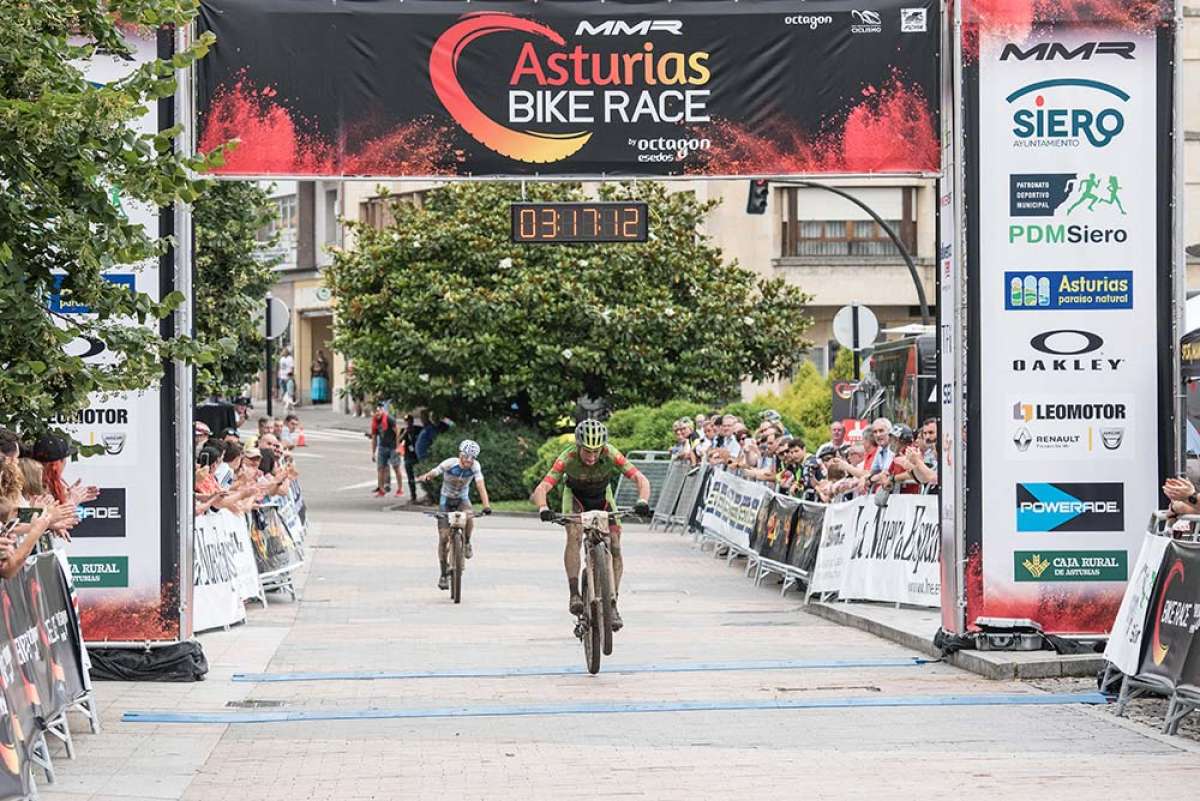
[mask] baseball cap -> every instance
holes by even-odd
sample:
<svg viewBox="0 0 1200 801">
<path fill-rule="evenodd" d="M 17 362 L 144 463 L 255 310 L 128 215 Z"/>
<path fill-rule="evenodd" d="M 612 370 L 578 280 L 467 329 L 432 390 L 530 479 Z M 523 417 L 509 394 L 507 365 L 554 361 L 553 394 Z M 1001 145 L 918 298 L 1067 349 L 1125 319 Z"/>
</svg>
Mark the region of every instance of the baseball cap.
<svg viewBox="0 0 1200 801">
<path fill-rule="evenodd" d="M 196 420 L 194 424 L 194 435 L 198 436 L 202 435 L 207 436 L 211 435 L 211 429 L 204 422 Z"/>
<path fill-rule="evenodd" d="M 261 458 L 261 452 L 258 448 L 254 447 L 247 447 L 243 452 L 243 457 L 250 459 Z"/>
<path fill-rule="evenodd" d="M 222 431 L 221 437 L 223 438 L 231 435 L 239 439 L 240 439 L 240 435 L 238 429 L 233 427 L 228 427 Z"/>
</svg>

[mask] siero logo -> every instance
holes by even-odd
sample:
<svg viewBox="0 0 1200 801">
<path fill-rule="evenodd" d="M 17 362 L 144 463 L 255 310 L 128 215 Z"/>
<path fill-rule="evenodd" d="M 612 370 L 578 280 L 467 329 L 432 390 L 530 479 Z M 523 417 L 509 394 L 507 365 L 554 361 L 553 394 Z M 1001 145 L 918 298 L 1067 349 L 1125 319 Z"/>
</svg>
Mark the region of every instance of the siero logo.
<svg viewBox="0 0 1200 801">
<path fill-rule="evenodd" d="M 1018 532 L 1124 531 L 1124 485 L 1120 483 L 1018 483 L 1016 487 L 1016 527 Z"/>
<path fill-rule="evenodd" d="M 882 32 L 881 18 L 878 12 L 871 10 L 852 10 L 851 13 L 853 20 L 851 27 L 851 32 L 855 34 L 867 34 L 878 33 Z"/>
<path fill-rule="evenodd" d="M 1110 84 L 1090 79 L 1074 78 L 1056 78 L 1028 84 L 1008 95 L 1005 100 L 1014 108 L 1012 133 L 1016 136 L 1015 147 L 1078 147 L 1085 141 L 1097 148 L 1105 147 L 1124 129 L 1125 119 L 1116 102 L 1127 103 L 1131 97 L 1122 90 Z M 1076 98 L 1085 92 L 1092 102 L 1085 107 Z"/>
<path fill-rule="evenodd" d="M 785 17 L 784 21 L 786 25 L 807 27 L 811 30 L 815 30 L 819 27 L 833 23 L 833 16 L 827 15 L 798 14 Z"/>
<path fill-rule="evenodd" d="M 1089 60 L 1094 57 L 1109 56 L 1127 60 L 1134 60 L 1135 42 L 1089 42 L 1073 47 L 1057 42 L 1041 42 L 1024 49 L 1015 43 L 1006 44 L 1000 55 L 1001 62 L 1013 59 L 1022 61 Z"/>
<path fill-rule="evenodd" d="M 1004 272 L 1005 310 L 1080 310 L 1129 309 L 1133 307 L 1132 293 L 1133 271 L 1008 271 Z"/>
<path fill-rule="evenodd" d="M 1010 214 L 1014 217 L 1054 217 L 1059 216 L 1080 218 L 1106 209 L 1126 216 L 1120 194 L 1123 188 L 1118 176 L 1110 175 L 1100 178 L 1094 172 L 1079 180 L 1076 173 L 1016 174 L 1010 176 Z M 1009 224 L 1008 238 L 1010 243 L 1041 244 L 1099 244 L 1124 243 L 1128 237 L 1126 229 L 1073 224 L 1028 224 L 1018 222 Z"/>
<path fill-rule="evenodd" d="M 1014 359 L 1011 368 L 1016 372 L 1115 372 L 1123 366 L 1126 360 L 1096 355 L 1104 346 L 1104 339 L 1093 332 L 1073 329 L 1059 329 L 1040 333 L 1030 339 L 1030 348 L 1044 355 L 1028 359 Z"/>
<path fill-rule="evenodd" d="M 682 35 L 683 22 L 679 20 L 644 20 L 632 23 L 619 20 L 607 20 L 594 24 L 582 19 L 578 24 L 574 33 L 578 36 L 644 36 L 654 32 L 668 33 L 677 36 Z"/>
<path fill-rule="evenodd" d="M 80 522 L 71 532 L 72 537 L 117 538 L 126 536 L 126 488 L 101 488 L 98 497 L 93 501 L 80 505 L 77 509 Z"/>
</svg>

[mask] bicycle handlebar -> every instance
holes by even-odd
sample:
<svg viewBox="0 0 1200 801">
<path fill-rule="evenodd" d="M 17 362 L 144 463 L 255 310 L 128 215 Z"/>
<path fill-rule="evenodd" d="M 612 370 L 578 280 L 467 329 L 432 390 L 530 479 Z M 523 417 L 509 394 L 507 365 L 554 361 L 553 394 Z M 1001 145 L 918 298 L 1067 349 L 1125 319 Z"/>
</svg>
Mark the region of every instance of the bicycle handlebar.
<svg viewBox="0 0 1200 801">
<path fill-rule="evenodd" d="M 556 513 L 550 522 L 561 525 L 566 525 L 570 523 L 582 523 L 582 513 L 564 514 Z M 639 517 L 632 508 L 619 508 L 607 512 L 610 522 L 617 521 L 625 517 Z"/>
</svg>

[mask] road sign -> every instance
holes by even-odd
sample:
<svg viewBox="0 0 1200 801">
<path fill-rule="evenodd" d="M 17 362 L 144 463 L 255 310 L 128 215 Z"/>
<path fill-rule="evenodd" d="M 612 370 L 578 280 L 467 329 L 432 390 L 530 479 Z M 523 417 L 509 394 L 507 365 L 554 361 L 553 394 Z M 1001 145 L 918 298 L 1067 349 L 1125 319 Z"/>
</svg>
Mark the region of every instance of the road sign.
<svg viewBox="0 0 1200 801">
<path fill-rule="evenodd" d="M 290 324 L 290 310 L 287 304 L 278 298 L 272 296 L 267 298 L 267 304 L 270 312 L 262 315 L 259 322 L 260 329 L 268 340 L 273 340 L 280 338 L 287 330 Z"/>
<path fill-rule="evenodd" d="M 856 352 L 872 345 L 879 333 L 879 324 L 877 318 L 869 308 L 855 303 L 842 307 L 836 314 L 833 320 L 833 334 L 838 343 Z"/>
</svg>

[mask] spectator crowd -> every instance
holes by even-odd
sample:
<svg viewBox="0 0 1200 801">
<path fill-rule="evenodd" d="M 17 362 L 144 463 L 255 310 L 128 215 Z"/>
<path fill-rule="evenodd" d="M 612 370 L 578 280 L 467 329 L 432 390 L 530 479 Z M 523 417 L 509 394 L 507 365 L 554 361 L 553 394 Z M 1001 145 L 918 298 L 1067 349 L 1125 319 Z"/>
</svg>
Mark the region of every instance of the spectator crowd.
<svg viewBox="0 0 1200 801">
<path fill-rule="evenodd" d="M 788 431 L 777 411 L 764 411 L 754 432 L 739 416 L 714 412 L 674 421 L 675 444 L 671 449 L 672 457 L 694 465 L 707 464 L 771 486 L 774 491 L 804 500 L 825 503 L 836 502 L 867 494 L 906 494 L 937 493 L 939 484 L 937 449 L 939 426 L 937 418 L 926 419 L 918 431 L 880 417 L 872 422 L 861 441 L 850 441 L 844 423 L 835 420 L 830 427 L 830 438 L 811 451 L 803 437 Z"/>
<path fill-rule="evenodd" d="M 304 433 L 297 415 L 291 413 L 283 418 L 260 417 L 257 421 L 257 433 L 244 442 L 238 428 L 230 425 L 215 435 L 208 424 L 198 418 L 194 425 L 196 462 L 194 485 L 195 514 L 199 516 L 213 510 L 227 509 L 237 514 L 245 514 L 258 505 L 269 504 L 272 497 L 286 494 L 290 489 L 290 483 L 300 478 L 293 457 L 293 449 L 305 446 Z"/>
</svg>

